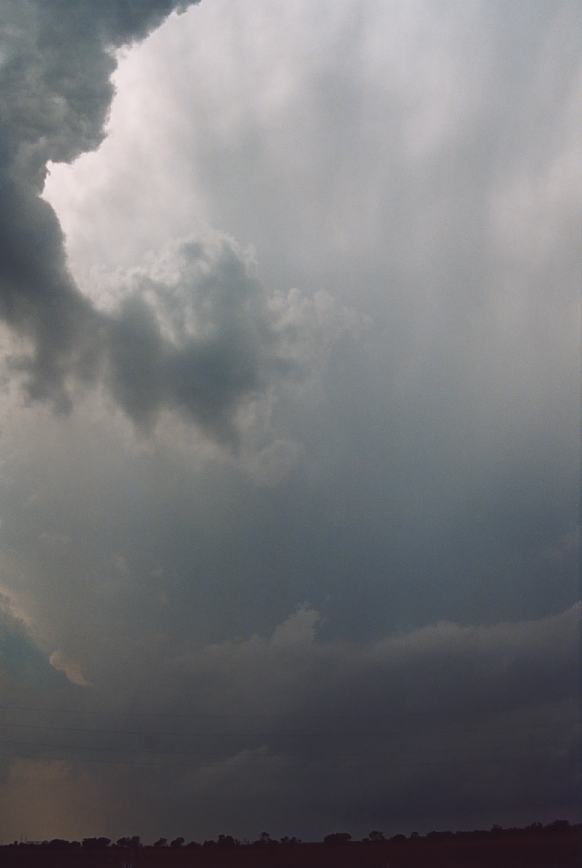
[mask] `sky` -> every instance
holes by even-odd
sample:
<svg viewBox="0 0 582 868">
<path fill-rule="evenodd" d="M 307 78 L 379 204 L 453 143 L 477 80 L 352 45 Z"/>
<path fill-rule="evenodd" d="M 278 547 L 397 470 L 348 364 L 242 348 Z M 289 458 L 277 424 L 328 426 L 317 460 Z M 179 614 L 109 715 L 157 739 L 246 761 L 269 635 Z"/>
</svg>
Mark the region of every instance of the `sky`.
<svg viewBox="0 0 582 868">
<path fill-rule="evenodd" d="M 582 791 L 580 752 L 579 277 L 581 7 L 573 0 L 387 0 L 202 0 L 200 4 L 165 0 L 0 0 L 0 840 L 139 834 L 142 838 L 283 835 L 317 838 L 334 831 L 397 833 L 579 819 Z"/>
</svg>

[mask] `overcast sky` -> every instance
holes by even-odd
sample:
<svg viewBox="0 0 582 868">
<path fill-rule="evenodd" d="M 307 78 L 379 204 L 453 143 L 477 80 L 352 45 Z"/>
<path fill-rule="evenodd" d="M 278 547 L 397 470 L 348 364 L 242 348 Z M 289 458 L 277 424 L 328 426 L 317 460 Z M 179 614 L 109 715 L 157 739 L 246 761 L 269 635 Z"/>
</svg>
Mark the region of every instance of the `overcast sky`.
<svg viewBox="0 0 582 868">
<path fill-rule="evenodd" d="M 396 833 L 575 818 L 580 810 L 579 362 L 581 6 L 573 0 L 204 0 L 198 5 L 161 0 L 0 0 L 0 839 L 139 834 L 143 837 L 281 834 L 317 837 L 332 831 Z"/>
</svg>

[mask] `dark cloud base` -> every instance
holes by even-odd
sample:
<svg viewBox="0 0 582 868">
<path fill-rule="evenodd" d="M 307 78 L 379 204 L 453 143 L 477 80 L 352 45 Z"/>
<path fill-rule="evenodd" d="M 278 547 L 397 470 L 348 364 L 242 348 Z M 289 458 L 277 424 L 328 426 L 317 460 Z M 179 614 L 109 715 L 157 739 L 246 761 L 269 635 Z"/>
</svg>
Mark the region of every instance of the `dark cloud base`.
<svg viewBox="0 0 582 868">
<path fill-rule="evenodd" d="M 46 706 L 34 698 L 36 680 L 47 667 L 36 650 L 37 668 L 30 669 L 32 642 L 21 627 L 5 621 L 3 641 L 13 668 L 4 672 L 2 739 L 5 756 L 1 800 L 4 840 L 20 822 L 31 837 L 121 834 L 128 829 L 147 829 L 151 834 L 207 836 L 228 830 L 241 838 L 253 833 L 259 822 L 279 837 L 292 831 L 305 838 L 338 827 L 362 836 L 373 826 L 389 832 L 524 824 L 536 818 L 548 823 L 558 815 L 574 821 L 579 804 L 581 719 L 578 692 L 580 669 L 575 657 L 580 638 L 580 605 L 562 614 L 537 621 L 472 628 L 446 623 L 366 644 L 319 641 L 316 612 L 300 609 L 265 639 L 259 636 L 197 648 L 186 642 L 168 658 L 145 648 L 136 656 L 126 652 L 104 682 L 96 670 L 85 673 L 94 686 L 81 688 L 70 665 L 53 675 L 54 688 L 45 681 Z M 21 813 L 33 787 L 46 777 L 48 789 L 36 795 L 37 817 Z"/>
</svg>

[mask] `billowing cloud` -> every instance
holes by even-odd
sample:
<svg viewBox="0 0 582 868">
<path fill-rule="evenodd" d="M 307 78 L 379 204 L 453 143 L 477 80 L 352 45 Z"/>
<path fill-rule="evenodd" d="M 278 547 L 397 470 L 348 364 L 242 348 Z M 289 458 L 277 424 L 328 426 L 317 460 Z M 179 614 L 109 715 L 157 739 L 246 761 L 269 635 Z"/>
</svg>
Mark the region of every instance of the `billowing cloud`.
<svg viewBox="0 0 582 868">
<path fill-rule="evenodd" d="M 191 239 L 173 245 L 147 267 L 132 271 L 119 314 L 115 314 L 111 323 L 107 374 L 112 393 L 131 418 L 142 428 L 151 427 L 162 410 L 178 410 L 220 438 L 231 438 L 233 418 L 243 397 L 254 398 L 266 390 L 273 377 L 293 367 L 293 359 L 282 356 L 286 325 L 277 321 L 277 309 L 270 304 L 264 289 L 254 274 L 253 261 L 231 240 L 216 233 L 205 239 Z"/>
<path fill-rule="evenodd" d="M 222 832 L 320 835 L 338 828 L 361 833 L 575 818 L 579 807 L 579 375 L 577 210 L 579 201 L 580 8 L 567 0 L 524 4 L 361 0 L 211 0 L 168 20 L 137 47 L 116 49 L 147 35 L 173 4 L 1 2 L 6 23 L 1 67 L 3 123 L 0 284 L 9 360 L 0 397 L 0 578 L 5 596 L 0 619 L 3 761 L 0 765 L 0 837 L 138 833 L 205 837 Z M 24 377 L 31 401 L 22 408 L 17 385 Z"/>
<path fill-rule="evenodd" d="M 180 409 L 216 436 L 232 439 L 232 418 L 241 399 L 260 390 L 274 372 L 262 357 L 273 355 L 274 336 L 264 316 L 262 291 L 249 272 L 244 257 L 232 244 L 208 251 L 194 241 L 181 247 L 182 273 L 160 275 L 157 284 L 149 279 L 149 294 L 156 294 L 156 306 L 149 305 L 137 290 L 125 299 L 117 313 L 100 311 L 79 291 L 67 267 L 62 232 L 52 207 L 40 197 L 49 162 L 69 161 L 100 144 L 113 92 L 111 75 L 115 67 L 115 48 L 142 37 L 179 4 L 173 2 L 121 3 L 21 3 L 5 0 L 2 9 L 4 21 L 1 74 L 2 101 L 0 111 L 4 134 L 0 156 L 0 178 L 3 204 L 0 219 L 0 316 L 25 342 L 25 349 L 12 355 L 11 368 L 25 374 L 28 394 L 32 399 L 48 399 L 63 411 L 71 407 L 73 387 L 105 378 L 115 399 L 139 427 L 152 425 L 160 408 Z M 164 325 L 158 317 L 159 307 L 163 307 Z M 171 336 L 164 333 L 171 320 Z"/>
<path fill-rule="evenodd" d="M 0 154 L 0 179 L 3 206 L 0 221 L 0 316 L 18 333 L 33 343 L 32 353 L 17 360 L 16 364 L 27 371 L 30 397 L 49 398 L 64 409 L 69 403 L 65 382 L 72 375 L 90 377 L 96 362 L 100 318 L 80 293 L 68 272 L 63 245 L 63 236 L 53 209 L 40 199 L 49 160 L 70 161 L 84 151 L 96 147 L 103 138 L 103 126 L 113 94 L 110 78 L 115 66 L 114 49 L 124 43 L 144 35 L 175 7 L 173 2 L 147 2 L 139 5 L 110 2 L 100 4 L 61 2 L 48 4 L 7 0 L 2 3 L 3 24 L 0 60 L 2 143 Z"/>
</svg>

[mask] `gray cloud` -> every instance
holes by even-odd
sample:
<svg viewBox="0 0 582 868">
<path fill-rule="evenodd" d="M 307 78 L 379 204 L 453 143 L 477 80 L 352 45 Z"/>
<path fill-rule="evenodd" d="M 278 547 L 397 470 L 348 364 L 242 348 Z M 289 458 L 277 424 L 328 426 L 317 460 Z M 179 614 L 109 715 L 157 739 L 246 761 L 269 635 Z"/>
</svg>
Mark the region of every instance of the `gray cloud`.
<svg viewBox="0 0 582 868">
<path fill-rule="evenodd" d="M 32 624 L 26 615 L 18 606 L 12 594 L 6 589 L 1 589 L 0 594 L 0 684 L 2 695 L 3 724 L 6 719 L 6 708 L 34 702 L 66 701 L 71 698 L 71 692 L 64 676 L 56 672 L 48 656 L 44 651 Z M 6 731 L 0 734 L 3 758 L 6 759 Z"/>
<path fill-rule="evenodd" d="M 265 291 L 253 273 L 253 264 L 231 239 L 216 235 L 205 240 L 192 240 L 176 244 L 146 269 L 134 270 L 131 276 L 131 290 L 122 303 L 120 313 L 114 316 L 110 333 L 109 374 L 112 393 L 131 418 L 146 428 L 163 408 L 178 409 L 220 438 L 233 438 L 232 417 L 242 397 L 252 397 L 266 389 L 272 376 L 290 368 L 293 363 L 282 356 L 285 325 L 276 323 L 277 311 L 270 309 Z"/>
<path fill-rule="evenodd" d="M 43 163 L 33 147 L 21 151 L 29 191 L 13 160 L 10 193 L 25 229 L 7 221 L 5 319 L 13 324 L 12 366 L 25 372 L 32 394 L 77 410 L 65 419 L 40 400 L 23 411 L 9 390 L 1 396 L 0 578 L 22 623 L 9 622 L 2 684 L 13 705 L 54 711 L 12 711 L 6 737 L 32 745 L 7 748 L 0 808 L 4 836 L 20 834 L 27 806 L 34 804 L 30 835 L 259 833 L 320 835 L 335 828 L 406 830 L 577 817 L 579 724 L 578 255 L 573 231 L 579 205 L 579 7 L 572 3 L 442 3 L 339 0 L 215 0 L 167 23 L 118 64 L 109 134 L 98 149 L 66 166 L 52 163 L 43 194 L 59 214 L 75 284 L 65 274 L 61 230 L 40 191 Z M 103 120 L 61 138 L 57 121 L 42 156 L 67 160 L 64 138 L 96 146 Z M 51 306 L 32 276 L 50 260 L 56 288 Z M 42 16 L 49 4 L 11 4 L 11 16 Z M 28 116 L 48 117 L 59 108 L 48 96 Z M 45 227 L 28 249 L 20 241 L 36 225 Z M 104 20 L 129 5 L 103 5 Z M 192 419 L 209 435 L 193 437 Z M 96 10 L 75 3 L 82 19 Z M 28 661 L 18 681 L 16 659 Z"/>
<path fill-rule="evenodd" d="M 577 700 L 579 663 L 575 662 L 580 632 L 580 605 L 562 613 L 536 621 L 471 628 L 446 621 L 422 629 L 357 644 L 319 639 L 317 612 L 303 606 L 267 635 L 197 647 L 187 640 L 168 657 L 152 646 L 117 661 L 117 698 L 112 705 L 111 681 L 77 713 L 77 730 L 67 730 L 72 721 L 52 716 L 53 731 L 43 733 L 51 751 L 14 746 L 14 755 L 36 767 L 34 778 L 57 762 L 63 779 L 51 796 L 66 804 L 83 784 L 92 762 L 92 788 L 101 791 L 94 808 L 102 829 L 114 835 L 146 820 L 149 834 L 215 834 L 226 829 L 240 835 L 258 833 L 266 826 L 275 834 L 319 835 L 321 828 L 338 826 L 364 835 L 372 824 L 391 832 L 451 823 L 460 827 L 501 817 L 517 823 L 572 804 L 580 785 L 578 773 L 580 711 Z M 52 834 L 83 834 L 95 828 L 95 818 L 80 820 L 73 810 L 73 821 L 62 820 Z M 124 794 L 131 776 L 132 788 L 145 794 L 127 801 Z M 6 728 L 28 719 L 31 715 L 12 715 Z"/>
<path fill-rule="evenodd" d="M 61 410 L 71 409 L 74 385 L 88 385 L 104 375 L 116 400 L 139 427 L 151 426 L 160 408 L 180 408 L 210 433 L 233 441 L 233 415 L 241 398 L 260 390 L 271 372 L 261 364 L 273 337 L 261 307 L 260 285 L 249 274 L 242 253 L 226 242 L 212 264 L 202 245 L 184 246 L 181 256 L 199 267 L 198 285 L 193 287 L 186 268 L 180 288 L 175 278 L 170 290 L 174 319 L 202 316 L 198 339 L 191 334 L 170 342 L 163 333 L 153 308 L 137 293 L 124 301 L 118 313 L 108 314 L 95 308 L 76 286 L 67 267 L 62 230 L 51 206 L 40 198 L 48 163 L 68 161 L 99 145 L 113 93 L 114 49 L 142 37 L 175 8 L 189 4 L 171 2 L 123 3 L 21 3 L 4 1 L 0 115 L 4 132 L 0 161 L 2 212 L 0 219 L 0 315 L 15 332 L 32 344 L 32 351 L 13 355 L 10 367 L 25 374 L 29 398 L 50 400 Z M 193 308 L 195 294 L 205 295 L 199 310 Z M 199 276 L 213 264 L 215 271 Z M 202 310 L 206 302 L 213 310 Z"/>
</svg>

